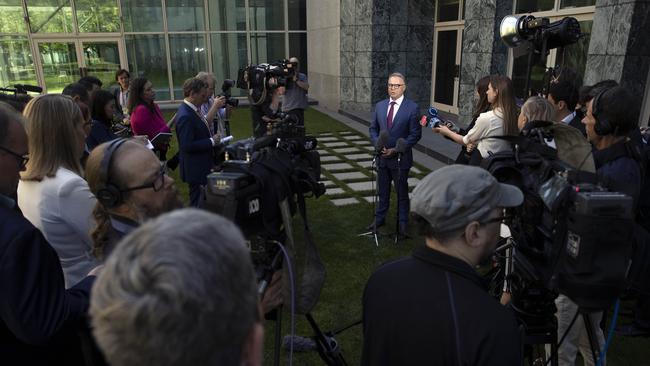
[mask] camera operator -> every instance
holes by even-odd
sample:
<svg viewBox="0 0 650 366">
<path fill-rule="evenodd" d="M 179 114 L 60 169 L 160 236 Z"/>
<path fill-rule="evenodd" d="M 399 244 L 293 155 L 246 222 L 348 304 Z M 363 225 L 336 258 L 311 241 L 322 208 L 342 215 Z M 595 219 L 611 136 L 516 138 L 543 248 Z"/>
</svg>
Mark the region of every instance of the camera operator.
<svg viewBox="0 0 650 366">
<path fill-rule="evenodd" d="M 93 288 L 90 310 L 94 335 L 108 362 L 114 366 L 147 365 L 261 365 L 264 333 L 258 306 L 255 276 L 249 251 L 240 232 L 233 223 L 217 215 L 196 209 L 184 209 L 163 215 L 146 223 L 124 238 L 112 254 Z"/>
<path fill-rule="evenodd" d="M 195 78 L 191 78 L 184 81 L 183 89 L 185 98 L 176 114 L 176 130 L 179 144 L 180 156 L 181 179 L 189 185 L 190 206 L 199 207 L 203 195 L 202 191 L 207 182 L 207 177 L 213 166 L 213 150 L 220 142 L 221 135 L 214 131 L 214 126 L 201 114 L 199 107 L 208 100 L 207 84 L 202 80 Z"/>
<path fill-rule="evenodd" d="M 309 87 L 307 76 L 303 73 L 300 73 L 300 66 L 298 58 L 292 56 L 289 61 L 292 65 L 294 69 L 294 74 L 291 87 L 288 87 L 284 95 L 282 111 L 292 116 L 299 126 L 304 126 L 304 111 L 308 106 L 308 101 L 307 94 Z"/>
<path fill-rule="evenodd" d="M 516 187 L 500 183 L 486 170 L 474 166 L 452 165 L 441 168 L 425 177 L 414 189 L 411 210 L 425 237 L 425 245 L 416 248 L 411 256 L 382 265 L 369 279 L 363 295 L 363 316 L 364 340 L 362 365 L 521 365 L 521 339 L 514 315 L 510 309 L 501 305 L 489 295 L 483 281 L 473 268 L 495 251 L 501 223 L 505 218 L 503 208 L 518 206 L 523 202 L 523 193 Z"/>
</svg>

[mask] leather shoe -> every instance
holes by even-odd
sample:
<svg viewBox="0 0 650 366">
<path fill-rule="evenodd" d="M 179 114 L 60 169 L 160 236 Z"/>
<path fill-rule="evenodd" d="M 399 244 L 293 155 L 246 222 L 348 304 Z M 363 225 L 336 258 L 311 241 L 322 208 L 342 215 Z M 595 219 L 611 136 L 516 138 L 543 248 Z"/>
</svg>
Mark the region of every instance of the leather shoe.
<svg viewBox="0 0 650 366">
<path fill-rule="evenodd" d="M 375 227 L 375 222 L 371 222 L 365 229 L 368 231 L 372 231 L 375 230 L 376 227 L 377 229 L 385 224 L 385 222 L 376 222 L 376 226 Z"/>
</svg>

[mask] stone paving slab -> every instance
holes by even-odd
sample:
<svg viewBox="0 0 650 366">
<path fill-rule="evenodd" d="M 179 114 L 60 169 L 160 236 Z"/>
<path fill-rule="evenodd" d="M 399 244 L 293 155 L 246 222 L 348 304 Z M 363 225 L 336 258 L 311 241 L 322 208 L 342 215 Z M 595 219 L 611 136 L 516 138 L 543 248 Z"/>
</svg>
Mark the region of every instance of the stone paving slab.
<svg viewBox="0 0 650 366">
<path fill-rule="evenodd" d="M 366 139 L 362 139 L 360 140 L 354 140 L 349 142 L 351 142 L 358 145 L 367 145 L 369 142 L 370 141 Z"/>
<path fill-rule="evenodd" d="M 373 203 L 374 197 L 375 196 L 367 196 L 362 198 L 369 203 Z"/>
<path fill-rule="evenodd" d="M 326 190 L 325 195 L 338 195 L 345 194 L 345 191 L 341 188 L 329 188 L 327 189 Z"/>
<path fill-rule="evenodd" d="M 358 148 L 354 147 L 348 147 L 346 148 L 342 148 L 334 149 L 334 152 L 339 153 L 343 153 L 343 154 L 347 153 L 358 152 Z"/>
<path fill-rule="evenodd" d="M 372 152 L 376 149 L 375 148 L 374 146 L 367 145 L 369 146 L 362 146 L 362 148 L 368 151 Z"/>
<path fill-rule="evenodd" d="M 341 160 L 338 156 L 334 156 L 332 155 L 330 156 L 321 156 L 320 160 L 322 161 L 320 162 L 337 162 Z"/>
<path fill-rule="evenodd" d="M 337 163 L 333 164 L 327 164 L 321 165 L 322 168 L 329 171 L 337 171 L 351 169 L 353 168 L 353 166 L 347 163 Z"/>
<path fill-rule="evenodd" d="M 367 160 L 372 158 L 372 156 L 366 153 L 361 153 L 363 154 L 357 154 L 347 155 L 344 157 L 350 160 Z"/>
<path fill-rule="evenodd" d="M 365 139 L 361 136 L 357 135 L 350 135 L 342 137 L 346 140 L 358 140 Z"/>
<path fill-rule="evenodd" d="M 333 133 L 329 132 L 324 132 L 326 133 L 321 133 L 317 136 L 333 136 Z"/>
<path fill-rule="evenodd" d="M 329 136 L 325 137 L 317 137 L 317 140 L 320 142 L 329 142 L 340 141 L 340 138 L 332 136 Z"/>
<path fill-rule="evenodd" d="M 360 202 L 355 198 L 342 198 L 340 199 L 332 199 L 331 202 L 336 206 L 343 206 L 347 205 L 356 204 Z"/>
<path fill-rule="evenodd" d="M 374 182 L 372 181 L 366 181 L 364 182 L 346 183 L 347 186 L 354 191 L 357 192 L 372 191 L 373 189 Z"/>
<path fill-rule="evenodd" d="M 326 180 L 321 182 L 324 184 L 326 188 L 335 187 L 336 187 L 336 183 L 330 180 Z"/>
<path fill-rule="evenodd" d="M 357 164 L 365 168 L 371 168 L 372 166 L 372 161 L 356 161 Z"/>
<path fill-rule="evenodd" d="M 421 174 L 422 172 L 421 170 L 414 166 L 411 168 L 411 172 L 412 172 L 416 174 Z"/>
<path fill-rule="evenodd" d="M 326 150 L 321 149 L 317 150 L 321 156 L 331 155 L 331 153 L 327 150 Z"/>
<path fill-rule="evenodd" d="M 338 133 L 341 135 L 347 135 L 354 134 L 354 132 L 350 131 L 343 131 Z"/>
<path fill-rule="evenodd" d="M 412 177 L 413 178 L 408 178 L 407 182 L 409 187 L 413 187 L 417 185 L 417 184 L 420 180 L 420 179 Z"/>
<path fill-rule="evenodd" d="M 348 146 L 350 145 L 346 142 L 326 142 L 321 145 L 323 145 L 330 148 L 339 147 Z"/>
<path fill-rule="evenodd" d="M 368 177 L 364 174 L 360 172 L 349 172 L 345 173 L 338 173 L 332 174 L 336 179 L 344 181 L 348 180 L 367 179 Z"/>
</svg>

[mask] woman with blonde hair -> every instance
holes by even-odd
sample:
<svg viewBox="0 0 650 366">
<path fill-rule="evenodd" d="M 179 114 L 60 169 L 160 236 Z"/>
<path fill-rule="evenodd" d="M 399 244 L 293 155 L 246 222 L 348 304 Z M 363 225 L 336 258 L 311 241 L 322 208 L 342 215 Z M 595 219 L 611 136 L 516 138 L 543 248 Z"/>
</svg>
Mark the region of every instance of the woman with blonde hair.
<svg viewBox="0 0 650 366">
<path fill-rule="evenodd" d="M 476 145 L 482 157 L 485 158 L 491 154 L 510 149 L 510 145 L 506 140 L 491 137 L 493 136 L 512 136 L 517 135 L 518 131 L 517 124 L 517 113 L 512 82 L 508 77 L 497 75 L 491 75 L 486 93 L 488 101 L 491 106 L 491 110 L 480 114 L 473 128 L 464 136 L 456 133 L 443 125 L 437 128 L 433 128 L 434 132 L 439 133 L 462 145 Z"/>
<path fill-rule="evenodd" d="M 96 199 L 89 189 L 87 182 L 82 178 L 83 173 L 80 161 L 84 151 L 85 144 L 84 119 L 78 105 L 68 96 L 55 94 L 39 95 L 28 103 L 24 112 L 30 152 L 30 157 L 18 187 L 18 204 L 24 215 L 33 225 L 40 229 L 48 241 L 57 252 L 63 268 L 66 286 L 71 287 L 85 277 L 97 264 L 91 253 L 92 242 L 89 233 L 93 226 L 92 212 Z"/>
</svg>

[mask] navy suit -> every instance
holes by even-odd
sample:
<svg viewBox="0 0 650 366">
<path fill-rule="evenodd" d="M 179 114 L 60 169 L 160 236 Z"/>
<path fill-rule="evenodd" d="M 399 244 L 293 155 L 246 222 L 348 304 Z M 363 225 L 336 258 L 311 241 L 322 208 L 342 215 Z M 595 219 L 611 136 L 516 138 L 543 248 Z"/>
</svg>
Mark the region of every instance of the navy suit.
<svg viewBox="0 0 650 366">
<path fill-rule="evenodd" d="M 0 351 L 3 361 L 24 365 L 65 364 L 74 364 L 74 351 L 80 352 L 76 337 L 76 330 L 81 325 L 89 305 L 90 290 L 95 277 L 88 277 L 66 291 L 62 268 L 56 252 L 47 242 L 41 232 L 36 228 L 16 209 L 10 209 L 0 204 L 0 302 Z"/>
<path fill-rule="evenodd" d="M 201 187 L 207 183 L 207 176 L 211 171 L 213 164 L 213 144 L 211 140 L 212 135 L 207 125 L 195 110 L 183 102 L 180 106 L 175 118 L 176 122 L 176 129 L 179 145 L 180 172 L 181 178 L 184 182 L 188 183 L 190 191 L 190 205 L 198 208 L 201 195 Z"/>
<path fill-rule="evenodd" d="M 421 139 L 421 127 L 418 121 L 419 108 L 416 103 L 404 97 L 397 113 L 393 115 L 392 127 L 388 129 L 387 124 L 387 117 L 390 99 L 382 100 L 376 104 L 369 131 L 372 144 L 376 144 L 380 131 L 388 130 L 390 139 L 385 148 L 394 148 L 399 138 L 405 138 L 407 148 L 403 154 L 398 166 L 397 154 L 389 158 L 379 157 L 377 181 L 379 203 L 375 213 L 375 220 L 377 224 L 383 224 L 389 207 L 390 189 L 390 182 L 394 181 L 398 194 L 398 215 L 401 226 L 408 222 L 409 209 L 408 186 L 407 182 L 408 174 L 413 162 L 412 147 Z"/>
</svg>

